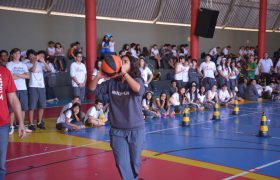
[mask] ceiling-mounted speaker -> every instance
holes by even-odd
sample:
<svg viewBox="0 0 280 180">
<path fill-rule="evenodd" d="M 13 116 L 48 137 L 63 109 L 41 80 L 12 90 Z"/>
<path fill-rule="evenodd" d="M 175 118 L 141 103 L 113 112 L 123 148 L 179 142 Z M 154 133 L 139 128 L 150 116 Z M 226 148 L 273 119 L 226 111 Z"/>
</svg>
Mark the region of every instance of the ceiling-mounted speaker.
<svg viewBox="0 0 280 180">
<path fill-rule="evenodd" d="M 198 15 L 195 32 L 195 35 L 207 38 L 213 38 L 214 33 L 216 24 L 217 24 L 218 14 L 219 16 L 219 11 L 204 8 L 200 8 Z"/>
</svg>

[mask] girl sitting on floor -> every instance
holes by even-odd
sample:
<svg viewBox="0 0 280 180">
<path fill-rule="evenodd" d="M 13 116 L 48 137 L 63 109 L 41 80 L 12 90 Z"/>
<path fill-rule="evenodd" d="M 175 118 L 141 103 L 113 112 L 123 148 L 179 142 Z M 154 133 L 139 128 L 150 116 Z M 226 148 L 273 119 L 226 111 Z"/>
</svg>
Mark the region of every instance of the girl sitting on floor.
<svg viewBox="0 0 280 180">
<path fill-rule="evenodd" d="M 206 106 L 206 90 L 205 86 L 201 86 L 199 91 L 198 94 L 198 100 L 200 104 L 202 109 L 204 109 Z"/>
<path fill-rule="evenodd" d="M 210 90 L 207 91 L 206 96 L 206 104 L 205 104 L 208 109 L 211 109 L 209 108 L 214 107 L 215 104 L 218 103 L 218 99 L 217 86 L 215 85 L 213 85 Z"/>
<path fill-rule="evenodd" d="M 153 101 L 152 92 L 148 91 L 144 96 L 143 100 L 142 101 L 143 113 L 145 117 L 151 117 L 149 118 L 157 117 L 161 117 L 161 113 L 155 109 L 155 106 Z"/>
<path fill-rule="evenodd" d="M 167 94 L 164 92 L 162 92 L 159 97 L 160 98 L 156 98 L 156 108 L 161 114 L 163 118 L 164 116 L 164 118 L 168 116 L 170 113 L 170 105 L 167 99 Z"/>
<path fill-rule="evenodd" d="M 179 92 L 176 92 L 171 96 L 169 102 L 170 100 L 171 106 L 171 112 L 174 113 L 172 112 L 182 113 L 184 110 L 187 104 L 187 103 L 185 95 L 185 91 L 186 91 L 184 87 L 180 87 L 178 91 Z"/>
<path fill-rule="evenodd" d="M 198 94 L 197 89 L 195 85 L 192 85 L 190 89 L 186 95 L 187 100 L 188 104 L 188 105 L 191 109 L 198 110 L 203 110 L 203 108 L 200 104 L 198 97 Z"/>
<path fill-rule="evenodd" d="M 223 84 L 225 85 L 222 85 L 222 89 L 218 91 L 220 92 L 218 93 L 219 101 L 219 102 L 226 107 L 229 107 L 227 106 L 233 104 L 234 100 L 232 94 L 233 93 L 230 93 L 228 89 L 227 84 Z"/>
<path fill-rule="evenodd" d="M 84 128 L 84 124 L 83 126 L 80 110 L 80 104 L 78 103 L 74 103 L 71 108 L 64 111 L 65 116 L 60 116 L 57 120 L 56 128 L 59 130 L 61 130 L 63 132 L 78 130 Z"/>
</svg>

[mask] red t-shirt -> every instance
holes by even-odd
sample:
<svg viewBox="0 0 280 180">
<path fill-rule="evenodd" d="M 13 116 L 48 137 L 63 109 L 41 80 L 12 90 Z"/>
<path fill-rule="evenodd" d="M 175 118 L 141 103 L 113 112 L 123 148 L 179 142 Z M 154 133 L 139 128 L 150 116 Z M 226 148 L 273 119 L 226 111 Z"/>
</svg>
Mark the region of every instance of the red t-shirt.
<svg viewBox="0 0 280 180">
<path fill-rule="evenodd" d="M 9 110 L 8 111 L 7 98 L 7 94 L 11 93 L 16 91 L 16 87 L 14 83 L 14 81 L 11 74 L 9 70 L 4 67 L 1 67 L 0 65 L 0 126 L 2 126 L 10 123 Z"/>
</svg>

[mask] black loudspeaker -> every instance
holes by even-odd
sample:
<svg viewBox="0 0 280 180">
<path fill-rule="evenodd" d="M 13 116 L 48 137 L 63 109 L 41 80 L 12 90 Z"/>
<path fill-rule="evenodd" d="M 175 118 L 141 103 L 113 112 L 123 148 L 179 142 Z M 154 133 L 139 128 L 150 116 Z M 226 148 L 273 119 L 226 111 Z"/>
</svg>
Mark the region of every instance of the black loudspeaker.
<svg viewBox="0 0 280 180">
<path fill-rule="evenodd" d="M 209 9 L 201 8 L 200 9 L 198 15 L 196 27 L 195 31 L 195 35 L 207 38 L 213 38 L 214 33 L 216 24 L 217 23 L 217 19 L 219 14 L 219 11 Z"/>
</svg>

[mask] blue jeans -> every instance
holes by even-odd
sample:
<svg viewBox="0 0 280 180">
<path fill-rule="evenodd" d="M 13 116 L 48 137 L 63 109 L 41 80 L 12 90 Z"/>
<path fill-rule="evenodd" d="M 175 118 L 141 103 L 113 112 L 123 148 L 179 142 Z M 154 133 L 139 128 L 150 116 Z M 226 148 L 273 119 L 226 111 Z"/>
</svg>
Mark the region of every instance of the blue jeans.
<svg viewBox="0 0 280 180">
<path fill-rule="evenodd" d="M 153 118 L 157 116 L 156 114 L 157 113 L 149 110 L 143 110 L 143 113 L 146 118 L 148 117 Z"/>
<path fill-rule="evenodd" d="M 10 125 L 8 124 L 9 125 L 0 126 L 0 180 L 3 180 L 5 176 L 6 172 L 6 158 L 8 142 L 9 132 Z"/>
<path fill-rule="evenodd" d="M 57 130 L 62 130 L 66 128 L 70 131 L 73 131 L 74 129 L 74 127 L 69 125 L 66 123 L 57 123 L 56 126 Z M 71 124 L 79 125 L 77 126 L 81 126 L 84 124 L 81 122 L 74 122 Z"/>
<path fill-rule="evenodd" d="M 181 113 L 183 112 L 186 107 L 186 105 L 182 104 L 181 105 L 175 106 L 171 105 L 170 110 L 170 112 Z"/>
<path fill-rule="evenodd" d="M 130 130 L 111 128 L 110 131 L 110 144 L 113 151 L 114 156 L 117 168 L 123 180 L 137 180 L 138 178 L 140 166 L 141 156 L 141 152 L 143 147 L 145 136 L 145 129 L 144 127 L 142 128 L 134 129 Z"/>
</svg>

